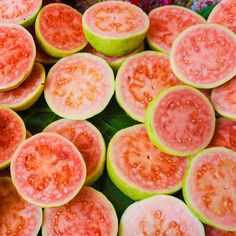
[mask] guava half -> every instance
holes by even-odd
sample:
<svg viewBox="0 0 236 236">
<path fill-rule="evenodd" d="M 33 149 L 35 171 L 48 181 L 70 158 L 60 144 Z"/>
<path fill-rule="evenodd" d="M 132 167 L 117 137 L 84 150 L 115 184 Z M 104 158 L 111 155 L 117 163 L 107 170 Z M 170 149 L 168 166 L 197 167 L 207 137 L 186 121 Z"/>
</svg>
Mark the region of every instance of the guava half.
<svg viewBox="0 0 236 236">
<path fill-rule="evenodd" d="M 183 190 L 183 195 L 187 204 L 194 214 L 204 223 L 213 227 L 228 231 L 236 231 L 236 193 L 235 189 L 236 177 L 236 153 L 229 149 L 222 147 L 215 147 L 206 149 L 195 156 L 192 159 L 184 179 Z"/>
<path fill-rule="evenodd" d="M 0 235 L 5 236 L 9 235 L 14 236 L 36 236 L 38 233 L 42 224 L 42 209 L 29 203 L 22 198 L 18 193 L 15 188 L 10 178 L 8 177 L 0 177 L 0 197 L 1 201 L 0 208 Z"/>
<path fill-rule="evenodd" d="M 121 56 L 129 53 L 137 48 L 145 38 L 147 31 L 149 27 L 149 19 L 147 15 L 138 7 L 132 4 L 126 2 L 118 1 L 107 1 L 105 2 L 97 3 L 87 9 L 83 15 L 82 22 L 83 29 L 87 39 L 90 44 L 98 51 L 106 55 L 111 56 Z"/>
<path fill-rule="evenodd" d="M 236 236 L 236 231 L 234 232 L 230 231 L 226 231 L 222 230 L 206 225 L 204 226 L 205 230 L 205 235 L 208 236 Z"/>
<path fill-rule="evenodd" d="M 82 27 L 82 15 L 76 10 L 68 5 L 60 3 L 53 3 L 47 5 L 42 8 L 37 16 L 35 23 L 35 32 L 37 40 L 41 48 L 48 54 L 54 57 L 64 57 L 72 54 L 81 50 L 86 46 L 87 42 Z"/>
<path fill-rule="evenodd" d="M 19 25 L 13 24 L 9 24 L 0 24 L 0 56 L 1 54 L 0 61 L 0 91 L 4 91 L 12 89 L 18 87 L 30 74 L 33 68 L 35 58 L 36 54 L 36 50 L 34 41 L 30 33 L 23 27 Z"/>
<path fill-rule="evenodd" d="M 26 136 L 26 130 L 25 125 L 22 119 L 17 113 L 10 109 L 5 107 L 0 106 L 0 169 L 7 167 L 9 165 L 13 155 L 18 146 L 25 140 Z"/>
<path fill-rule="evenodd" d="M 112 70 L 106 61 L 97 56 L 87 53 L 78 53 L 59 60 L 50 70 L 47 76 L 44 91 L 46 102 L 53 112 L 62 117 L 75 120 L 83 120 L 91 117 L 101 112 L 108 104 L 114 92 L 114 75 Z"/>
<path fill-rule="evenodd" d="M 150 47 L 154 50 L 161 51 L 169 54 L 173 43 L 177 36 L 184 30 L 193 25 L 198 24 L 203 24 L 207 22 L 202 16 L 191 10 L 185 7 L 178 6 L 174 5 L 168 5 L 160 7 L 154 9 L 149 13 L 150 25 L 147 35 L 147 41 Z"/>
<path fill-rule="evenodd" d="M 171 67 L 176 76 L 183 82 L 189 85 L 199 88 L 214 88 L 232 79 L 236 74 L 236 37 L 234 33 L 226 27 L 216 24 L 198 24 L 190 27 L 179 34 L 173 44 L 170 55 L 170 61 Z"/>
<path fill-rule="evenodd" d="M 119 236 L 131 236 L 138 235 L 147 236 L 154 235 L 193 236 L 205 236 L 204 228 L 201 222 L 193 215 L 185 204 L 180 200 L 172 196 L 164 195 L 156 195 L 132 204 L 127 208 L 121 218 L 119 229 Z"/>
<path fill-rule="evenodd" d="M 119 104 L 125 111 L 129 116 L 138 121 L 144 122 L 145 112 L 149 104 L 156 95 L 162 90 L 169 87 L 182 84 L 182 82 L 175 76 L 170 67 L 169 58 L 168 56 L 162 53 L 151 51 L 145 51 L 132 56 L 123 63 L 117 74 L 116 79 L 115 92 L 116 90 L 116 98 Z"/>
<path fill-rule="evenodd" d="M 82 156 L 75 146 L 65 138 L 60 135 L 53 133 L 39 133 L 27 139 L 18 147 L 13 156 L 10 167 L 11 171 L 12 181 L 20 195 L 26 200 L 31 203 L 43 207 L 54 207 L 62 205 L 70 201 L 80 190 L 85 182 L 86 174 L 86 167 Z"/>
<path fill-rule="evenodd" d="M 82 155 L 86 165 L 87 173 L 85 184 L 90 185 L 94 183 L 101 175 L 103 171 L 105 163 L 106 146 L 103 138 L 101 134 L 97 128 L 89 122 L 84 120 L 82 121 L 76 121 L 64 119 L 59 120 L 55 121 L 44 128 L 43 132 L 51 132 L 59 134 L 63 136 L 72 142 L 80 152 Z"/>
<path fill-rule="evenodd" d="M 115 210 L 109 200 L 100 192 L 90 187 L 83 187 L 79 193 L 69 202 L 63 206 L 54 208 L 49 208 L 44 210 L 44 219 L 42 229 L 42 234 L 43 236 L 72 235 L 89 235 L 93 236 L 98 235 L 105 236 L 116 236 L 118 229 L 118 221 Z"/>
<path fill-rule="evenodd" d="M 126 195 L 135 200 L 146 198 L 146 197 L 162 193 L 168 194 L 176 192 L 181 188 L 183 179 L 188 163 L 188 158 L 182 158 L 168 155 L 162 152 L 151 143 L 146 130 L 143 124 L 140 124 L 120 130 L 114 135 L 109 144 L 107 154 L 107 166 L 108 174 L 114 184 Z"/>
</svg>

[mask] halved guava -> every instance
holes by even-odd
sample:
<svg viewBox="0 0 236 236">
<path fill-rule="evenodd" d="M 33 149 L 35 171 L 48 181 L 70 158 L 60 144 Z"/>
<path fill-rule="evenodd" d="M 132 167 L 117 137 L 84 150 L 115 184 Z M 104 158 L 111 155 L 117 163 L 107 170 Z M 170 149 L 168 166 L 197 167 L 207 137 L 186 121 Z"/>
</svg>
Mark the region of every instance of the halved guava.
<svg viewBox="0 0 236 236">
<path fill-rule="evenodd" d="M 20 24 L 26 27 L 33 24 L 34 21 L 42 5 L 42 0 L 26 0 L 28 1 L 22 0 L 10 0 L 12 1 L 6 0 L 1 0 L 0 3 L 0 23 L 9 24 L 7 23 Z"/>
<path fill-rule="evenodd" d="M 183 85 L 178 85 L 161 91 L 148 106 L 145 116 L 145 125 L 149 136 L 153 144 L 157 146 L 162 151 L 170 155 L 183 156 L 187 156 L 195 154 L 205 148 L 209 143 L 213 135 L 215 126 L 215 115 L 214 110 L 208 99 L 198 90 L 189 86 Z"/>
<path fill-rule="evenodd" d="M 180 6 L 170 5 L 166 6 L 159 7 L 154 9 L 149 13 L 150 25 L 147 35 L 147 41 L 150 47 L 154 50 L 161 51 L 169 54 L 173 43 L 176 38 L 182 31 L 191 26 L 197 24 L 203 24 L 207 21 L 200 15 L 191 10 Z"/>
<path fill-rule="evenodd" d="M 0 24 L 0 85 L 0 91 L 10 90 L 19 86 L 30 74 L 33 68 L 36 52 L 35 44 L 33 39 L 30 33 L 23 27 L 19 25 L 13 24 Z"/>
<path fill-rule="evenodd" d="M 168 56 L 162 53 L 151 51 L 145 51 L 132 56 L 123 63 L 117 74 L 116 79 L 116 98 L 120 106 L 126 111 L 129 116 L 138 121 L 143 122 L 144 120 L 145 112 L 149 104 L 154 97 L 161 91 L 166 88 L 176 85 L 182 84 L 182 82 L 175 76 L 170 67 L 169 58 Z"/>
<path fill-rule="evenodd" d="M 80 190 L 85 182 L 86 174 L 86 167 L 82 156 L 75 146 L 65 138 L 60 135 L 53 133 L 39 133 L 27 139 L 19 146 L 15 152 L 10 166 L 11 170 L 12 181 L 20 195 L 29 202 L 36 205 L 44 207 L 53 207 L 62 205 L 70 201 Z"/>
<path fill-rule="evenodd" d="M 235 22 L 236 14 L 236 5 L 235 0 L 223 0 L 218 4 L 217 4 L 211 12 L 207 20 L 210 23 L 214 23 L 219 24 L 225 26 L 231 30 L 236 34 L 236 26 Z"/>
<path fill-rule="evenodd" d="M 58 60 L 58 58 L 53 57 L 49 55 L 45 52 L 41 48 L 40 46 L 36 44 L 36 56 L 35 61 L 39 63 L 45 64 L 46 65 L 50 65 L 56 63 Z"/>
<path fill-rule="evenodd" d="M 236 236 L 236 230 L 235 232 L 229 231 L 224 231 L 207 225 L 204 226 L 205 230 L 205 235 L 208 236 Z"/>
<path fill-rule="evenodd" d="M 10 178 L 8 177 L 0 177 L 0 197 L 1 201 L 0 208 L 0 235 L 5 236 L 36 236 L 38 233 L 42 224 L 42 209 L 29 203 L 22 198 L 18 193 L 15 188 Z"/>
<path fill-rule="evenodd" d="M 39 13 L 36 19 L 35 26 L 35 32 L 37 40 L 39 44 L 46 53 L 54 57 L 62 57 L 70 55 L 81 50 L 86 46 L 87 42 L 82 27 L 82 15 L 77 11 L 73 8 L 68 5 L 60 3 L 52 3 L 54 4 L 49 4 L 43 7 Z"/>
<path fill-rule="evenodd" d="M 236 121 L 229 120 L 225 118 L 217 118 L 216 121 L 216 123 L 214 135 L 209 145 L 207 146 L 211 147 L 215 147 L 220 146 L 228 148 L 234 151 L 236 151 Z"/>
<path fill-rule="evenodd" d="M 147 31 L 149 27 L 149 20 L 147 15 L 138 7 L 132 4 L 126 2 L 118 1 L 109 1 L 96 4 L 87 9 L 83 15 L 82 22 L 83 29 L 87 39 L 90 44 L 98 51 L 106 55 L 111 56 L 119 56 L 127 54 L 136 49 L 141 43 L 144 39 L 146 35 Z"/>
<path fill-rule="evenodd" d="M 222 147 L 215 147 L 206 149 L 195 156 L 192 159 L 184 179 L 183 190 L 183 195 L 186 202 L 189 207 L 198 218 L 204 223 L 217 228 L 228 231 L 236 231 L 236 193 L 235 189 L 236 177 L 236 153 L 229 149 Z"/>
<path fill-rule="evenodd" d="M 169 235 L 178 236 L 205 236 L 204 228 L 201 222 L 195 217 L 184 203 L 180 200 L 172 196 L 166 195 L 156 195 L 137 202 L 132 204 L 126 209 L 121 218 L 119 229 L 119 236 L 131 236 L 138 235 L 142 236 L 161 235 L 165 236 Z"/>
<path fill-rule="evenodd" d="M 51 132 L 59 134 L 71 141 L 81 153 L 84 159 L 86 165 L 87 173 L 85 184 L 90 185 L 94 183 L 101 175 L 103 171 L 105 163 L 106 146 L 103 138 L 101 134 L 97 128 L 89 122 L 84 120 L 85 121 L 76 121 L 64 119 L 59 120 L 55 121 L 47 126 L 42 132 Z"/>
<path fill-rule="evenodd" d="M 144 50 L 144 42 L 142 42 L 136 49 L 129 53 L 125 55 L 121 56 L 113 57 L 105 55 L 97 51 L 89 44 L 85 47 L 84 51 L 100 57 L 107 61 L 109 65 L 110 65 L 114 72 L 117 72 L 120 67 L 125 60 L 131 56 L 136 54 Z"/>
<path fill-rule="evenodd" d="M 184 175 L 186 171 L 188 163 L 188 159 L 168 155 L 162 152 L 151 143 L 146 130 L 143 124 L 139 124 L 121 130 L 116 133 L 111 140 L 108 147 L 107 158 L 107 166 L 108 174 L 115 185 L 126 195 L 135 200 L 146 198 L 146 197 L 162 193 L 168 194 L 176 192 L 181 188 Z"/>
<path fill-rule="evenodd" d="M 41 64 L 37 63 L 34 66 L 32 71 L 29 77 L 21 84 L 16 88 L 11 90 L 0 92 L 0 105 L 8 107 L 16 111 L 21 111 L 26 109 L 33 105 L 37 100 L 39 98 L 43 91 L 45 80 L 45 70 L 44 68 Z"/>
<path fill-rule="evenodd" d="M 171 50 L 170 59 L 171 68 L 177 77 L 183 82 L 198 88 L 214 88 L 228 81 L 236 75 L 236 37 L 234 33 L 227 28 L 223 26 L 215 24 L 200 24 L 192 26 L 180 33 L 174 42 Z"/>
<path fill-rule="evenodd" d="M 100 192 L 90 187 L 83 187 L 81 191 L 69 202 L 65 205 L 60 207 L 54 208 L 49 208 L 44 210 L 44 219 L 42 229 L 42 235 L 45 236 L 51 235 L 50 236 L 64 235 L 68 236 L 77 235 L 89 235 L 93 236 L 97 235 L 104 236 L 116 236 L 118 229 L 118 221 L 115 210 L 113 206 L 109 200 Z"/>
<path fill-rule="evenodd" d="M 87 53 L 78 53 L 59 60 L 50 70 L 47 76 L 44 92 L 46 101 L 51 110 L 60 116 L 68 119 L 79 120 L 83 120 L 91 117 L 101 112 L 108 104 L 114 92 L 114 75 L 112 70 L 106 61 L 97 56 Z"/>
<path fill-rule="evenodd" d="M 25 140 L 26 136 L 26 130 L 25 125 L 22 119 L 17 113 L 10 109 L 5 107 L 0 106 L 0 169 L 8 166 L 17 147 Z"/>
<path fill-rule="evenodd" d="M 218 87 L 213 89 L 211 95 L 211 101 L 213 106 L 218 113 L 223 116 L 233 120 L 236 120 L 236 75 L 235 77 L 226 83 Z"/>
</svg>

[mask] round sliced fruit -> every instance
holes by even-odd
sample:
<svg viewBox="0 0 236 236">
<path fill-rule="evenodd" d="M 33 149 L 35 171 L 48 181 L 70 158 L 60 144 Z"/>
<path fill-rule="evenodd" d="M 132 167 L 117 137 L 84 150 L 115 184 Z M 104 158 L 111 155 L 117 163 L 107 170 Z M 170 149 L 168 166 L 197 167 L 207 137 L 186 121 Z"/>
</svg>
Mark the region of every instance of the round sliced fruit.
<svg viewBox="0 0 236 236">
<path fill-rule="evenodd" d="M 0 208 L 0 235 L 23 236 L 36 236 L 40 229 L 42 222 L 42 209 L 29 203 L 22 198 L 18 193 L 15 188 L 10 178 L 8 177 L 0 177 L 0 197 L 1 201 Z"/>
<path fill-rule="evenodd" d="M 174 41 L 170 56 L 170 63 L 173 71 L 179 79 L 185 83 L 198 88 L 214 88 L 228 81 L 236 75 L 236 37 L 232 31 L 223 26 L 215 24 L 201 24 L 192 26 L 180 33 L 176 40 Z"/>
<path fill-rule="evenodd" d="M 22 143 L 15 152 L 10 166 L 11 172 L 12 180 L 18 192 L 24 199 L 33 204 L 44 207 L 53 207 L 62 205 L 68 202 L 79 192 L 85 181 L 86 173 L 86 167 L 82 156 L 80 153 L 72 143 L 60 135 L 52 133 L 40 133 L 29 138 Z"/>
<path fill-rule="evenodd" d="M 97 128 L 88 121 L 76 121 L 61 119 L 52 123 L 46 127 L 43 131 L 46 132 L 51 132 L 59 134 L 63 136 L 69 140 L 75 145 L 82 155 L 84 159 L 86 165 L 87 173 L 85 185 L 90 185 L 94 183 L 101 175 L 103 171 L 104 167 L 105 161 L 106 148 L 104 140 L 101 134 Z"/>
<path fill-rule="evenodd" d="M 36 62 L 48 65 L 56 63 L 58 60 L 58 58 L 53 57 L 47 54 L 42 50 L 44 49 L 41 49 L 39 45 L 36 44 L 36 56 L 35 60 Z"/>
<path fill-rule="evenodd" d="M 236 120 L 236 75 L 235 77 L 226 83 L 218 87 L 213 89 L 211 95 L 211 101 L 216 111 L 221 115 L 225 117 L 227 117 L 233 120 Z"/>
<path fill-rule="evenodd" d="M 12 158 L 12 156 L 17 148 L 20 144 L 20 143 L 24 141 L 26 137 L 26 130 L 25 125 L 23 121 L 19 115 L 15 112 L 14 111 L 7 108 L 3 107 L 0 106 L 0 169 L 5 167 L 8 166 Z"/>
<path fill-rule="evenodd" d="M 116 79 L 116 97 L 119 104 L 127 113 L 130 116 L 134 119 L 143 123 L 144 119 L 145 112 L 151 100 L 162 90 L 169 87 L 182 84 L 173 73 L 170 68 L 169 57 L 165 54 L 152 51 L 146 51 L 137 54 L 131 57 L 125 61 L 119 70 Z"/>
<path fill-rule="evenodd" d="M 30 33 L 23 27 L 19 25 L 11 24 L 0 24 L 0 56 L 1 54 L 0 61 L 0 91 L 10 90 L 19 86 L 30 74 L 34 63 L 36 52 L 35 44 L 33 39 Z"/>
<path fill-rule="evenodd" d="M 211 226 L 227 231 L 236 231 L 236 194 L 235 190 L 236 176 L 236 153 L 229 149 L 222 147 L 213 147 L 205 150 L 197 154 L 192 160 L 185 176 L 183 191 L 184 199 L 189 207 L 202 222 Z"/>
<path fill-rule="evenodd" d="M 208 236 L 236 236 L 236 230 L 235 232 L 225 231 L 219 229 L 206 225 L 205 226 L 205 235 Z"/>
<path fill-rule="evenodd" d="M 226 26 L 228 28 L 234 32 L 236 35 L 236 4 L 235 0 L 223 0 L 218 4 L 217 4 L 211 12 L 207 20 L 210 23 L 214 23 Z"/>
<path fill-rule="evenodd" d="M 42 93 L 44 88 L 45 78 L 45 72 L 44 68 L 41 64 L 37 63 L 36 63 L 29 77 L 21 84 L 16 88 L 11 90 L 0 92 L 0 105 L 5 106 L 17 111 L 21 111 L 26 109 L 33 105 L 35 103 Z"/>
<path fill-rule="evenodd" d="M 215 147 L 220 146 L 228 148 L 234 151 L 236 151 L 236 121 L 232 121 L 225 118 L 218 118 L 217 120 L 216 118 L 216 123 L 214 135 L 209 145 L 207 146 L 211 147 Z"/>
<path fill-rule="evenodd" d="M 146 197 L 162 193 L 170 194 L 177 191 L 181 188 L 184 175 L 186 171 L 188 163 L 188 159 L 168 155 L 162 152 L 151 143 L 145 128 L 143 124 L 140 124 L 124 129 L 116 133 L 110 142 L 108 147 L 107 160 L 107 167 L 108 173 L 113 183 L 126 195 L 135 200 L 146 198 Z"/>
<path fill-rule="evenodd" d="M 147 109 L 145 117 L 145 125 L 152 143 L 158 147 L 162 151 L 171 155 L 182 156 L 187 156 L 195 154 L 205 148 L 209 143 L 213 135 L 215 126 L 215 116 L 213 107 L 205 96 L 198 90 L 185 85 L 179 85 L 164 90 L 156 96 Z"/>
<path fill-rule="evenodd" d="M 44 92 L 47 103 L 51 109 L 53 111 L 60 116 L 68 119 L 79 120 L 83 120 L 91 117 L 101 112 L 108 104 L 114 92 L 114 77 L 112 69 L 109 66 L 103 59 L 88 53 L 79 53 L 59 60 L 50 70 L 47 77 Z"/>
<path fill-rule="evenodd" d="M 83 187 L 81 191 L 75 196 L 75 198 L 63 206 L 55 208 L 45 209 L 44 214 L 44 220 L 42 228 L 42 236 L 73 235 L 97 235 L 116 236 L 118 229 L 118 221 L 115 210 L 109 200 L 100 192 L 90 187 Z"/>
<path fill-rule="evenodd" d="M 161 51 L 166 53 L 170 53 L 171 48 L 174 41 L 179 34 L 184 30 L 193 25 L 206 23 L 206 21 L 203 17 L 191 10 L 184 7 L 178 6 L 170 5 L 168 6 L 164 6 L 156 8 L 149 13 L 150 25 L 147 35 L 147 41 L 150 47 L 154 50 Z"/>
<path fill-rule="evenodd" d="M 33 24 L 34 21 L 42 5 L 42 0 L 26 0 L 28 1 L 22 0 L 11 0 L 13 1 L 5 0 L 1 0 L 0 3 L 0 23 L 5 23 L 3 24 L 9 23 L 20 24 L 26 27 Z"/>
<path fill-rule="evenodd" d="M 190 236 L 205 236 L 204 228 L 201 222 L 192 214 L 184 203 L 180 200 L 174 197 L 166 195 L 157 195 L 132 204 L 125 211 L 121 218 L 119 230 L 119 236 L 131 236 L 138 235 L 142 236 L 157 235 Z"/>
<path fill-rule="evenodd" d="M 44 51 L 48 54 L 54 57 L 64 57 L 79 51 L 83 49 L 86 45 L 87 41 L 83 32 L 82 25 L 82 15 L 77 11 L 71 7 L 65 4 L 57 3 L 49 4 L 43 7 L 39 13 L 36 19 L 35 26 L 35 31 L 37 40 Z"/>
<path fill-rule="evenodd" d="M 85 35 L 89 43 L 98 51 L 106 55 L 113 56 L 119 56 L 127 54 L 131 52 L 137 48 L 145 38 L 147 31 L 149 27 L 149 20 L 147 15 L 138 7 L 132 4 L 126 2 L 118 1 L 108 1 L 106 2 L 98 3 L 87 9 L 83 15 L 82 23 Z"/>
</svg>

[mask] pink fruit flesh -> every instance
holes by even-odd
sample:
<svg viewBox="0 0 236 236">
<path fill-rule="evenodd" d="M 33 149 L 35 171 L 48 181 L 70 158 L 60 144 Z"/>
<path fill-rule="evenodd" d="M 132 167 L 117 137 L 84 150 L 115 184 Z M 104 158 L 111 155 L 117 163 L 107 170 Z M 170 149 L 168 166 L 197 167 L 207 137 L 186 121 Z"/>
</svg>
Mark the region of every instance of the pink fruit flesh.
<svg viewBox="0 0 236 236">
<path fill-rule="evenodd" d="M 236 236 L 236 232 L 225 231 L 215 228 L 214 228 L 210 226 L 205 225 L 205 232 L 206 236 Z"/>
</svg>

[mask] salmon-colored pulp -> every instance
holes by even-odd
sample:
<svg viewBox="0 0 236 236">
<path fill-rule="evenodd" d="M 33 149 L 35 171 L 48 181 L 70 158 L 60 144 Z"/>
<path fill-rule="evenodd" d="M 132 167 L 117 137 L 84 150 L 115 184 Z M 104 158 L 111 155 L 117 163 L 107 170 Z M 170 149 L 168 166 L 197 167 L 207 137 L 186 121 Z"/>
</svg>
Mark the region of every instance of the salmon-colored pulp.
<svg viewBox="0 0 236 236">
<path fill-rule="evenodd" d="M 236 75 L 235 77 L 226 83 L 214 89 L 213 88 L 211 100 L 213 105 L 217 110 L 227 114 L 233 114 L 236 118 Z"/>
<path fill-rule="evenodd" d="M 221 146 L 224 147 L 228 148 L 234 151 L 236 151 L 236 121 L 233 121 L 222 118 L 218 119 L 217 119 L 215 128 L 214 135 L 209 145 L 211 147 Z"/>
<path fill-rule="evenodd" d="M 24 139 L 24 135 L 25 129 L 22 122 L 19 117 L 18 117 L 11 111 L 3 109 L 0 109 L 0 161 L 0 165 L 4 162 L 11 159 L 14 152 L 19 145 Z"/>
<path fill-rule="evenodd" d="M 5 86 L 9 84 L 10 85 L 21 79 L 21 77 L 25 75 L 25 73 L 29 71 L 33 60 L 35 56 L 35 46 L 33 40 L 29 38 L 29 36 L 23 31 L 17 27 L 11 26 L 6 26 L 2 25 L 0 28 L 0 82 L 0 86 Z"/>
<path fill-rule="evenodd" d="M 204 26 L 204 27 L 199 26 L 199 27 L 193 29 L 184 35 L 178 43 L 173 53 L 174 57 L 174 63 L 177 69 L 177 71 L 189 81 L 204 85 L 206 85 L 218 82 L 225 78 L 228 74 L 235 71 L 236 53 L 236 46 L 235 39 L 230 35 L 223 30 L 223 29 L 210 26 L 208 27 Z"/>
<path fill-rule="evenodd" d="M 101 141 L 101 137 L 98 136 L 98 131 L 95 131 L 95 128 L 90 125 L 86 122 L 82 121 L 78 121 L 62 120 L 63 121 L 58 121 L 53 124 L 49 125 L 44 131 L 49 132 L 53 132 L 61 135 L 71 141 L 77 148 L 81 153 L 85 161 L 87 170 L 87 175 L 88 177 L 92 175 L 96 170 L 100 163 L 102 156 Z"/>
<path fill-rule="evenodd" d="M 29 139 L 24 143 L 24 147 L 20 149 L 13 164 L 14 174 L 16 183 L 22 193 L 27 197 L 43 205 L 47 204 L 60 202 L 64 200 L 78 189 L 78 186 L 83 184 L 82 182 L 84 174 L 84 170 L 80 159 L 77 152 L 66 142 L 56 137 L 50 136 L 42 134 L 42 135 Z"/>
<path fill-rule="evenodd" d="M 0 3 L 0 23 L 16 23 L 16 24 L 20 23 L 24 21 L 32 16 L 39 6 L 39 4 L 42 2 L 39 0 L 10 0 L 12 1 L 6 0 L 1 0 Z"/>
<path fill-rule="evenodd" d="M 187 89 L 180 89 L 173 91 L 169 92 L 166 96 L 162 98 L 156 107 L 154 112 L 153 119 L 154 127 L 159 138 L 163 144 L 167 147 L 179 152 L 194 152 L 194 150 L 198 150 L 205 147 L 207 141 L 210 141 L 209 137 L 212 135 L 213 128 L 212 125 L 214 121 L 214 115 L 213 110 L 207 102 L 202 97 L 191 90 Z"/>
<path fill-rule="evenodd" d="M 73 50 L 80 47 L 82 48 L 87 42 L 84 34 L 82 28 L 82 15 L 78 12 L 70 7 L 65 5 L 61 5 L 57 4 L 59 5 L 55 5 L 49 6 L 44 7 L 40 14 L 39 23 L 39 30 L 42 36 L 47 43 L 59 50 L 64 50 L 68 51 Z"/>
<path fill-rule="evenodd" d="M 112 82 L 108 69 L 108 67 L 104 63 L 97 60 L 97 58 L 91 58 L 84 56 L 74 56 L 67 59 L 63 59 L 64 61 L 58 64 L 54 71 L 48 75 L 47 80 L 45 87 L 46 93 L 54 107 L 59 110 L 64 109 L 70 114 L 93 113 L 100 105 L 104 103 L 109 95 L 113 91 Z M 102 92 L 103 96 L 100 96 Z"/>
<path fill-rule="evenodd" d="M 192 203 L 203 215 L 209 219 L 214 219 L 214 222 L 221 225 L 224 225 L 224 227 L 236 225 L 236 190 L 235 192 L 236 184 L 236 156 L 233 154 L 217 150 L 217 151 L 208 152 L 204 154 L 194 163 L 194 167 L 191 171 L 191 175 L 188 179 L 186 187 L 188 190 L 190 199 Z"/>
<path fill-rule="evenodd" d="M 86 14 L 86 23 L 87 27 L 95 33 L 103 36 L 110 37 L 124 37 L 143 32 L 146 28 L 147 24 L 148 24 L 147 17 L 144 12 L 133 5 L 127 3 L 117 2 L 109 2 L 109 4 L 101 4 L 96 7 L 91 8 Z"/>
<path fill-rule="evenodd" d="M 71 201 L 62 207 L 56 208 L 47 209 L 44 220 L 47 234 L 52 236 L 63 235 L 71 236 L 78 235 L 93 235 L 100 236 L 109 235 L 113 235 L 114 231 L 114 225 L 113 212 L 111 208 L 107 203 L 105 198 L 101 198 L 100 194 L 99 194 L 94 190 L 90 188 L 83 188 L 75 198 Z"/>
<path fill-rule="evenodd" d="M 208 22 L 223 25 L 230 29 L 231 30 L 235 33 L 236 33 L 236 26 L 235 22 L 236 12 L 236 4 L 235 0 L 225 0 L 219 4 L 210 15 L 208 21 Z"/>
<path fill-rule="evenodd" d="M 187 166 L 187 158 L 181 158 L 167 155 L 161 152 L 154 146 L 153 146 L 143 125 L 139 125 L 129 129 L 120 134 L 113 142 L 111 148 L 111 155 L 112 161 L 116 167 L 119 173 L 124 178 L 133 185 L 140 188 L 150 190 L 150 191 L 171 189 L 179 186 L 183 179 Z"/>
<path fill-rule="evenodd" d="M 41 208 L 34 206 L 22 199 L 22 198 L 17 192 L 13 184 L 11 183 L 10 178 L 0 178 L 0 199 L 1 203 L 0 208 L 0 235 L 18 236 L 20 235 L 29 236 L 34 233 L 36 234 L 40 227 L 39 222 L 41 222 Z"/>
<path fill-rule="evenodd" d="M 151 43 L 169 53 L 171 49 L 172 44 L 178 35 L 180 33 L 187 28 L 193 25 L 198 24 L 205 23 L 205 20 L 201 18 L 197 15 L 186 10 L 175 7 L 168 6 L 163 8 L 158 8 L 149 15 L 150 23 L 149 30 L 147 36 Z"/>
<path fill-rule="evenodd" d="M 43 72 L 43 70 L 39 65 L 35 64 L 30 76 L 19 86 L 16 88 L 8 91 L 0 92 L 0 105 L 9 106 L 13 106 L 26 100 L 30 97 L 31 97 L 34 92 L 41 86 L 42 86 Z"/>
<path fill-rule="evenodd" d="M 236 236 L 236 232 L 225 231 L 215 228 L 214 228 L 210 226 L 205 225 L 205 230 L 206 236 Z"/>
<path fill-rule="evenodd" d="M 123 66 L 122 72 L 119 77 L 117 82 L 122 103 L 130 113 L 138 117 L 142 120 L 144 120 L 145 111 L 150 102 L 160 91 L 171 86 L 178 85 L 182 83 L 175 76 L 170 68 L 169 57 L 164 55 L 160 55 L 151 53 L 144 55 L 143 53 L 139 56 L 132 59 L 125 63 L 125 69 Z"/>
</svg>

